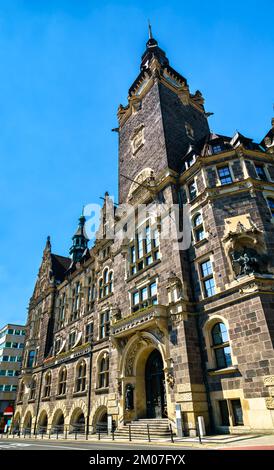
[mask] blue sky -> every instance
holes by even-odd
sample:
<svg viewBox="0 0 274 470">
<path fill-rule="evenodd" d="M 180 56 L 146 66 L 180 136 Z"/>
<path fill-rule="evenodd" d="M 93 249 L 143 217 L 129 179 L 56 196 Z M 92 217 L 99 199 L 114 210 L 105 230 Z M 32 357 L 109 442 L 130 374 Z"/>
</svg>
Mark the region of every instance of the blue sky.
<svg viewBox="0 0 274 470">
<path fill-rule="evenodd" d="M 169 57 L 171 65 L 187 78 L 192 92 L 200 88 L 206 100 L 206 109 L 215 113 L 210 119 L 211 130 L 232 136 L 236 129 L 259 141 L 268 130 L 273 115 L 274 37 L 273 27 L 274 5 L 272 0 L 250 1 L 154 1 L 28 0 L 0 0 L 0 189 L 1 193 L 0 204 L 1 227 L 0 234 L 0 326 L 7 322 L 25 322 L 28 302 L 33 289 L 47 235 L 51 234 L 53 252 L 67 256 L 73 233 L 83 204 L 100 202 L 99 198 L 106 190 L 117 196 L 117 134 L 110 131 L 117 125 L 116 114 L 119 103 L 126 104 L 127 90 L 138 73 L 140 60 L 147 38 L 147 19 L 150 18 L 155 36 Z"/>
</svg>

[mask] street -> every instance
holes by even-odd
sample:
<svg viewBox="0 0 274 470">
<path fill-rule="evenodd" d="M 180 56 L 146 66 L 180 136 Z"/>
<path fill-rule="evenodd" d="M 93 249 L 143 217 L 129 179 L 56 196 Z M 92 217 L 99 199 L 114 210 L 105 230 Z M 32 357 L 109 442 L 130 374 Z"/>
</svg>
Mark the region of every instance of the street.
<svg viewBox="0 0 274 470">
<path fill-rule="evenodd" d="M 160 445 L 154 445 L 150 443 L 144 444 L 120 443 L 107 442 L 99 441 L 95 442 L 73 441 L 56 441 L 47 440 L 39 441 L 31 439 L 21 440 L 20 441 L 16 440 L 2 439 L 0 442 L 0 450 L 94 450 L 92 451 L 104 450 L 156 450 L 160 451 L 165 450 L 190 450 L 190 448 L 186 446 L 181 446 L 169 444 L 158 446 Z"/>
</svg>

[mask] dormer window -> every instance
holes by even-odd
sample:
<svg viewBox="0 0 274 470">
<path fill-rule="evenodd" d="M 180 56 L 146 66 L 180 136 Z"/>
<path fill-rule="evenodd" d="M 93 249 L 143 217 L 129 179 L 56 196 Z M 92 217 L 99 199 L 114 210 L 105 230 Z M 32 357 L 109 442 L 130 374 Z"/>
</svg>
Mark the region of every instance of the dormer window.
<svg viewBox="0 0 274 470">
<path fill-rule="evenodd" d="M 263 165 L 255 164 L 256 173 L 259 180 L 260 179 L 262 181 L 268 181 L 268 180 L 265 169 Z"/>
<path fill-rule="evenodd" d="M 220 144 L 214 144 L 216 145 L 212 145 L 212 153 L 215 154 L 219 153 L 223 151 L 223 146 Z"/>
</svg>

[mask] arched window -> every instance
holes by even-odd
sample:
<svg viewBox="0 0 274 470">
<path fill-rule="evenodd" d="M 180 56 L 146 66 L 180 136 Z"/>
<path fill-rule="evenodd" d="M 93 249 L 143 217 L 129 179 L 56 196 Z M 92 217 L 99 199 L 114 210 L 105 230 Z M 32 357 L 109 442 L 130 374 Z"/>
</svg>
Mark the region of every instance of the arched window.
<svg viewBox="0 0 274 470">
<path fill-rule="evenodd" d="M 81 286 L 80 282 L 76 282 L 72 290 L 71 312 L 70 317 L 70 321 L 73 321 L 79 318 L 80 313 L 81 299 Z"/>
<path fill-rule="evenodd" d="M 85 390 L 86 386 L 86 363 L 87 362 L 83 361 L 77 366 L 76 373 L 76 392 L 80 392 Z"/>
<path fill-rule="evenodd" d="M 25 391 L 25 384 L 23 380 L 22 379 L 19 390 L 18 399 L 19 403 L 21 400 L 22 402 L 24 397 Z"/>
<path fill-rule="evenodd" d="M 66 393 L 66 389 L 67 375 L 67 371 L 66 367 L 63 367 L 60 371 L 59 375 L 58 388 L 58 395 L 65 395 Z"/>
<path fill-rule="evenodd" d="M 45 377 L 44 391 L 44 395 L 42 396 L 46 397 L 50 397 L 51 385 L 51 374 L 52 373 L 48 372 Z"/>
<path fill-rule="evenodd" d="M 103 357 L 99 363 L 98 382 L 99 389 L 100 388 L 105 388 L 109 386 L 109 357 L 107 354 L 103 356 Z"/>
<path fill-rule="evenodd" d="M 212 347 L 214 352 L 216 363 L 217 368 L 224 368 L 228 367 L 232 365 L 231 354 L 231 350 L 229 342 L 227 329 L 224 323 L 218 321 L 213 327 L 211 331 L 212 343 Z"/>
<path fill-rule="evenodd" d="M 31 381 L 30 388 L 30 399 L 35 399 L 36 395 L 37 382 L 36 377 L 33 377 Z"/>
<path fill-rule="evenodd" d="M 106 268 L 103 273 L 103 275 L 99 280 L 99 298 L 101 299 L 109 295 L 113 292 L 113 271 L 109 271 L 109 270 L 110 269 Z"/>
<path fill-rule="evenodd" d="M 203 219 L 201 213 L 199 213 L 195 215 L 193 219 L 193 228 L 194 238 L 195 242 L 198 242 L 204 239 L 205 237 L 205 235 L 203 223 Z"/>
<path fill-rule="evenodd" d="M 274 199 L 272 198 L 267 198 L 268 205 L 272 215 L 273 218 L 274 216 Z"/>
</svg>

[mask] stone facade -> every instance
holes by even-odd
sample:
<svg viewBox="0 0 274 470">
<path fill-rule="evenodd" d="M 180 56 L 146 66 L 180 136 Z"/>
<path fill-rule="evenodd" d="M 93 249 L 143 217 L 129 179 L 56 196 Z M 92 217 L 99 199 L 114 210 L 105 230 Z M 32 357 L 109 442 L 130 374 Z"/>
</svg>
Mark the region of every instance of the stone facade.
<svg viewBox="0 0 274 470">
<path fill-rule="evenodd" d="M 107 193 L 102 213 L 100 234 L 93 247 L 88 250 L 82 217 L 68 258 L 52 254 L 50 240 L 46 244 L 35 290 L 30 302 L 27 335 L 14 424 L 24 429 L 51 428 L 72 431 L 78 427 L 93 432 L 106 425 L 108 415 L 118 429 L 131 420 L 146 418 L 166 418 L 176 430 L 175 404 L 181 404 L 184 434 L 195 435 L 197 416 L 203 416 L 208 431 L 235 432 L 272 432 L 274 421 L 274 250 L 274 186 L 273 129 L 259 145 L 238 133 L 232 138 L 210 133 L 201 92 L 190 93 L 186 79 L 171 68 L 164 52 L 159 48 L 156 40 L 150 37 L 142 59 L 141 72 L 129 90 L 128 105 L 119 107 L 119 204 L 129 203 L 134 210 L 130 217 L 117 208 L 115 215 L 115 226 L 122 234 L 140 204 L 161 203 L 166 213 L 152 222 L 146 211 L 137 230 L 139 236 L 108 237 L 106 229 Z M 184 207 L 187 203 L 192 241 L 182 250 L 179 239 L 165 236 L 169 210 L 175 204 L 179 205 L 179 228 L 185 227 Z"/>
</svg>

